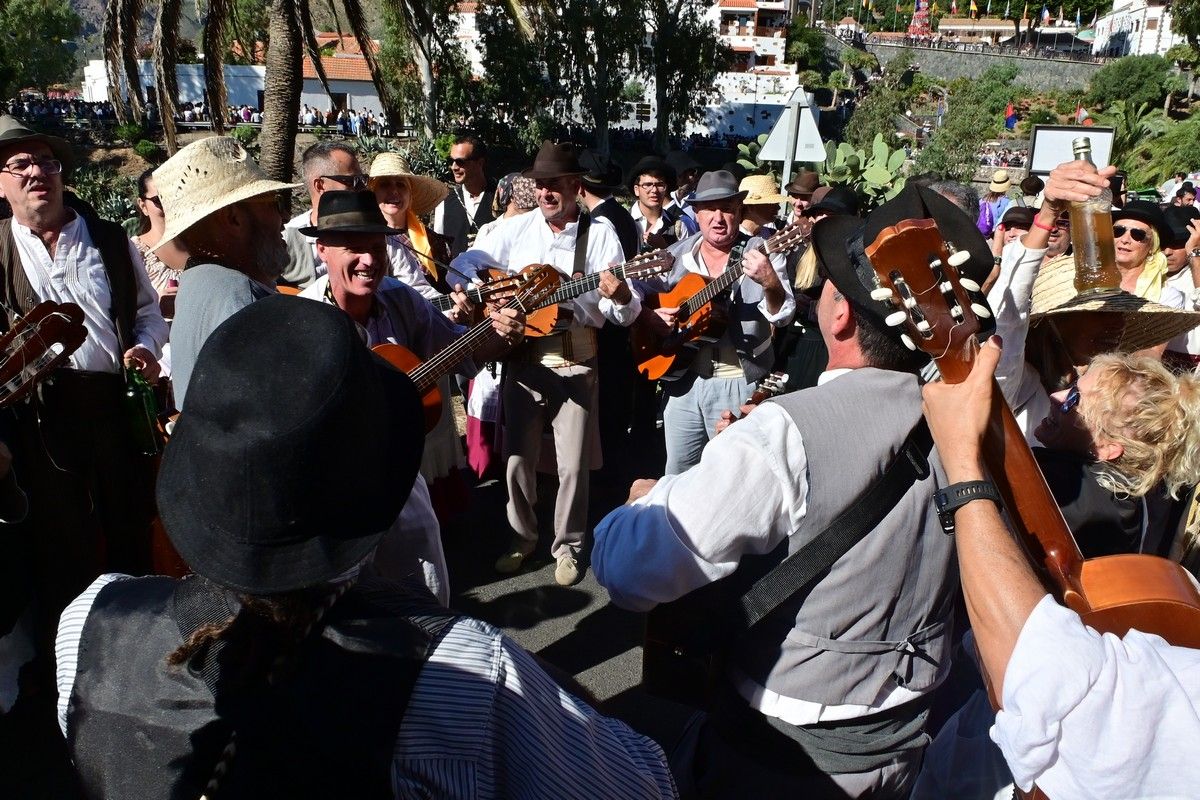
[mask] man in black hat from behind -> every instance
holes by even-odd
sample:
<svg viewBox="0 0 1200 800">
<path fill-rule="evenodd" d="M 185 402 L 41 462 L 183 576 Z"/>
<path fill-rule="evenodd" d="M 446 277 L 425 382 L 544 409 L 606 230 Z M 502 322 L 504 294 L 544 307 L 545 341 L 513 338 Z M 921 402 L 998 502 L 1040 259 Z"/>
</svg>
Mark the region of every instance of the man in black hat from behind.
<svg viewBox="0 0 1200 800">
<path fill-rule="evenodd" d="M 275 295 L 241 309 L 213 332 L 196 363 L 190 404 L 166 450 L 159 478 L 159 500 L 166 533 L 195 574 L 183 580 L 103 575 L 65 611 L 58 639 L 59 721 L 87 796 L 118 800 L 147 797 L 148 786 L 162 797 L 585 797 L 672 797 L 675 791 L 660 748 L 558 688 L 528 654 L 493 627 L 439 608 L 421 588 L 375 578 L 363 569 L 398 513 L 418 473 L 424 436 L 420 400 L 411 381 L 368 349 L 350 316 L 326 305 Z"/>
<path fill-rule="evenodd" d="M 769 553 L 767 568 L 815 539 L 850 507 L 878 514 L 855 527 L 861 538 L 802 589 L 779 593 L 780 607 L 726 650 L 728 665 L 711 714 L 700 725 L 693 752 L 681 749 L 672 760 L 683 791 L 691 784 L 705 797 L 907 798 L 927 740 L 924 730 L 931 694 L 949 668 L 952 614 L 957 586 L 952 538 L 943 534 L 932 500 L 946 480 L 939 461 L 919 436 L 909 440 L 922 418 L 918 370 L 929 358 L 906 348 L 898 331 L 884 321 L 897 307 L 871 296 L 880 286 L 864 253 L 883 229 L 906 219 L 934 218 L 944 239 L 971 255 L 963 273 L 979 282 L 990 269 L 992 256 L 972 220 L 930 191 L 911 186 L 864 221 L 837 215 L 816 224 L 813 239 L 820 267 L 817 316 L 830 358 L 818 386 L 771 399 L 709 443 L 699 464 L 686 473 L 633 484 L 629 505 L 616 509 L 597 526 L 593 562 L 596 576 L 618 606 L 644 612 L 732 574 L 736 586 L 748 571 L 764 568 L 749 557 Z M 880 479 L 894 455 L 909 447 L 917 463 L 927 459 L 929 468 L 898 482 L 903 498 L 880 508 L 863 508 L 862 494 Z"/>
<path fill-rule="evenodd" d="M 579 195 L 580 203 L 593 219 L 606 219 L 612 226 L 618 235 L 626 261 L 638 253 L 639 235 L 637 226 L 632 216 L 615 198 L 613 193 L 621 184 L 622 174 L 620 166 L 607 157 L 590 150 L 580 155 L 580 164 L 589 171 L 580 178 L 581 186 Z"/>
<path fill-rule="evenodd" d="M 537 545 L 537 469 L 546 423 L 553 429 L 559 482 L 555 506 L 553 556 L 556 561 L 555 581 L 564 586 L 577 584 L 584 575 L 590 469 L 600 458 L 593 445 L 596 401 L 596 330 L 607 322 L 628 327 L 641 311 L 640 298 L 627 282 L 619 280 L 608 268 L 625 260 L 615 229 L 604 220 L 593 223 L 577 204 L 584 170 L 572 145 L 546 142 L 542 145 L 531 168 L 523 173 L 536 181 L 538 211 L 503 220 L 489 235 L 481 248 L 471 248 L 450 265 L 462 273 L 482 265 L 498 266 L 513 274 L 533 263 L 552 264 L 566 279 L 576 274 L 599 275 L 598 288 L 560 305 L 571 317 L 566 330 L 528 340 L 508 361 L 502 401 L 505 412 L 504 447 L 508 496 L 507 516 L 515 537 L 495 564 L 499 573 L 517 572 Z"/>
</svg>

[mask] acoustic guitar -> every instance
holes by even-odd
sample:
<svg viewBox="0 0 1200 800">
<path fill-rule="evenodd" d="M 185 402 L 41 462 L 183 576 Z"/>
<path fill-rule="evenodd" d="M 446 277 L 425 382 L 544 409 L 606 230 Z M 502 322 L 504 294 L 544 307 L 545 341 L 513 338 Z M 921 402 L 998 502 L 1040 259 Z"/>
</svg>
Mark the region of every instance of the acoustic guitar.
<svg viewBox="0 0 1200 800">
<path fill-rule="evenodd" d="M 0 408 L 7 407 L 29 397 L 37 385 L 48 377 L 52 371 L 62 366 L 73 352 L 85 341 L 87 335 L 82 308 L 72 303 L 60 304 L 50 301 L 44 301 L 33 308 L 29 313 L 14 320 L 7 332 L 0 337 L 0 400 Z"/>
<path fill-rule="evenodd" d="M 465 294 L 479 313 L 487 303 L 506 299 L 516 293 L 524 281 L 520 275 L 495 272 L 500 273 L 493 275 L 489 272 L 487 281 L 473 284 L 464 288 Z M 438 311 L 444 313 L 454 308 L 454 300 L 450 294 L 444 294 L 429 300 Z"/>
<path fill-rule="evenodd" d="M 558 334 L 570 327 L 573 315 L 562 304 L 598 288 L 601 278 L 600 272 L 573 278 L 560 284 L 549 298 L 545 300 L 527 317 L 525 336 L 535 338 Z M 639 280 L 670 271 L 674 262 L 673 258 L 666 250 L 656 250 L 638 256 L 626 262 L 608 269 L 620 280 Z M 486 270 L 490 278 L 486 286 L 510 276 L 501 270 Z"/>
<path fill-rule="evenodd" d="M 372 350 L 398 369 L 406 373 L 413 381 L 422 398 L 427 430 L 432 430 L 440 420 L 442 403 L 438 382 L 481 347 L 494 341 L 496 336 L 490 319 L 483 319 L 451 344 L 425 361 L 402 345 L 387 343 L 375 345 Z M 551 266 L 536 264 L 526 268 L 518 275 L 519 281 L 517 291 L 500 307 L 518 309 L 527 315 L 550 296 L 558 284 L 558 274 Z"/>
<path fill-rule="evenodd" d="M 703 345 L 717 341 L 725 334 L 725 314 L 714 307 L 714 301 L 743 276 L 740 259 L 726 265 L 724 271 L 714 279 L 695 273 L 686 274 L 673 289 L 658 296 L 658 306 L 662 308 L 678 307 L 675 327 L 666 333 L 652 321 L 640 320 L 632 327 L 631 340 L 634 358 L 642 375 L 651 380 L 673 380 L 680 376 Z M 798 224 L 792 224 L 779 231 L 755 249 L 765 255 L 784 254 L 800 246 L 808 238 Z"/>
<path fill-rule="evenodd" d="M 1008 405 L 998 388 L 984 450 L 987 468 L 1004 501 L 1010 525 L 1046 588 L 1059 602 L 1077 612 L 1085 623 L 1096 630 L 1122 636 L 1132 629 L 1159 635 L 1174 645 L 1200 649 L 1200 592 L 1182 565 L 1151 555 L 1125 554 L 1084 559 L 1073 536 Z M 979 316 L 991 313 L 976 299 L 981 287 L 960 276 L 956 268 L 968 259 L 965 251 L 951 253 L 932 220 L 906 221 L 882 231 L 865 252 L 875 268 L 880 285 L 872 294 L 876 299 L 892 301 L 897 310 L 887 318 L 888 324 L 906 326 L 906 344 L 932 355 L 947 383 L 959 383 L 967 378 L 978 350 Z"/>
</svg>

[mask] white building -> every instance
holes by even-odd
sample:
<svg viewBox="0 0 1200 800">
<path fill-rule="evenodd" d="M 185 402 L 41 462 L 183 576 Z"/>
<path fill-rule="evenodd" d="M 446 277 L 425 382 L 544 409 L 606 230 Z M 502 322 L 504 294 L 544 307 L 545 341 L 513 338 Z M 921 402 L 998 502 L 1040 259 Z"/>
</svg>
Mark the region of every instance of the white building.
<svg viewBox="0 0 1200 800">
<path fill-rule="evenodd" d="M 236 106 L 246 105 L 260 109 L 264 83 L 265 68 L 261 66 L 225 65 L 224 71 L 228 103 Z M 204 69 L 202 64 L 181 64 L 177 66 L 178 103 L 204 101 Z M 103 60 L 90 60 L 84 68 L 82 94 L 84 101 L 99 102 L 110 100 L 108 73 Z M 139 79 L 145 99 L 157 99 L 156 80 L 153 63 L 147 60 L 139 60 L 138 65 Z M 127 96 L 128 89 L 124 76 L 121 77 L 121 97 Z"/>
<path fill-rule="evenodd" d="M 1173 32 L 1170 10 L 1166 0 L 1116 0 L 1112 11 L 1099 19 L 1095 26 L 1092 52 L 1099 55 L 1115 56 L 1136 55 L 1164 55 L 1173 45 L 1186 42 L 1186 37 Z"/>
</svg>

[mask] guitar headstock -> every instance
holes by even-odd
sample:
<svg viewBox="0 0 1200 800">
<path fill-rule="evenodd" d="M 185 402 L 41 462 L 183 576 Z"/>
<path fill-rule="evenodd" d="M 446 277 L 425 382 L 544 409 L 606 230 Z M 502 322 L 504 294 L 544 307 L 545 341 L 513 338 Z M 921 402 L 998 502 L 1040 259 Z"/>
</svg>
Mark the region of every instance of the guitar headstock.
<svg viewBox="0 0 1200 800">
<path fill-rule="evenodd" d="M 674 257 L 667 249 L 658 249 L 637 256 L 625 263 L 623 270 L 624 278 L 630 280 L 647 278 L 657 274 L 669 272 L 674 267 Z"/>
<path fill-rule="evenodd" d="M 808 235 L 797 222 L 784 227 L 768 239 L 765 243 L 765 248 L 768 255 L 785 254 L 798 247 L 807 240 Z"/>
<path fill-rule="evenodd" d="M 786 386 L 789 375 L 782 372 L 774 372 L 759 380 L 756 388 L 746 404 L 759 404 L 770 398 L 786 392 Z"/>
<path fill-rule="evenodd" d="M 9 406 L 29 396 L 40 381 L 46 379 L 53 371 L 66 362 L 69 357 L 84 341 L 87 335 L 82 308 L 73 303 L 59 304 L 45 300 L 23 317 L 17 317 L 10 329 L 0 340 L 0 352 L 5 353 L 0 363 L 0 409 Z"/>
<path fill-rule="evenodd" d="M 908 331 L 900 336 L 907 347 L 925 352 L 933 357 L 944 377 L 953 383 L 970 369 L 981 328 L 980 318 L 991 318 L 991 313 L 977 283 L 960 275 L 959 268 L 970 259 L 967 250 L 951 252 L 932 219 L 905 220 L 883 230 L 864 251 L 875 270 L 880 286 L 870 294 L 877 301 L 889 302 L 897 309 L 885 319 L 889 326 L 906 326 Z"/>
<path fill-rule="evenodd" d="M 550 298 L 559 285 L 560 275 L 553 266 L 546 264 L 533 264 L 523 269 L 516 277 L 519 282 L 519 287 L 511 298 L 506 302 L 505 307 L 518 309 L 527 313 L 533 310 Z"/>
</svg>

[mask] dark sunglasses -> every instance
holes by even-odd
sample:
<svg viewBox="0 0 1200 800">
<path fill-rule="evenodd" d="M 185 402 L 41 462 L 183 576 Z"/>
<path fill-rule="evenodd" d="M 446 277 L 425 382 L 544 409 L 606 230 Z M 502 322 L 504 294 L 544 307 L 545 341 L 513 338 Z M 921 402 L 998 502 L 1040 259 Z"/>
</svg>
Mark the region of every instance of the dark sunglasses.
<svg viewBox="0 0 1200 800">
<path fill-rule="evenodd" d="M 367 188 L 368 184 L 368 177 L 360 175 L 321 175 L 321 179 L 334 181 L 350 188 L 355 191 L 361 191 Z"/>
<path fill-rule="evenodd" d="M 1150 232 L 1143 229 L 1131 228 L 1121 225 L 1113 225 L 1114 240 L 1120 238 L 1127 233 L 1136 242 L 1141 243 L 1145 242 L 1149 238 Z"/>
<path fill-rule="evenodd" d="M 447 166 L 452 165 L 462 167 L 466 165 L 467 163 L 479 160 L 479 157 L 474 156 L 466 158 L 447 158 L 446 161 Z"/>
<path fill-rule="evenodd" d="M 163 205 L 160 196 L 157 195 L 153 196 L 141 196 L 141 199 L 147 202 L 153 203 L 155 205 L 161 210 L 163 209 Z"/>
<path fill-rule="evenodd" d="M 1077 383 L 1071 385 L 1067 392 L 1066 396 L 1058 406 L 1059 412 L 1063 415 L 1069 414 L 1077 408 L 1081 399 L 1081 395 Z"/>
</svg>

